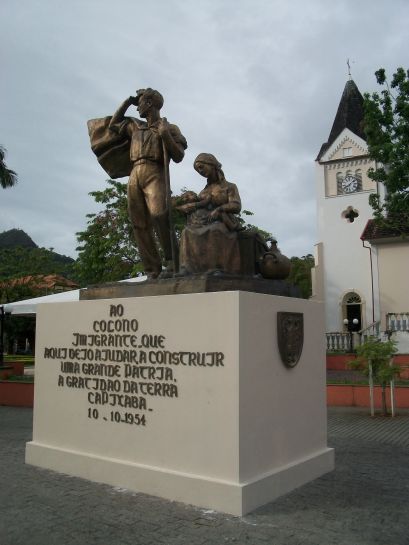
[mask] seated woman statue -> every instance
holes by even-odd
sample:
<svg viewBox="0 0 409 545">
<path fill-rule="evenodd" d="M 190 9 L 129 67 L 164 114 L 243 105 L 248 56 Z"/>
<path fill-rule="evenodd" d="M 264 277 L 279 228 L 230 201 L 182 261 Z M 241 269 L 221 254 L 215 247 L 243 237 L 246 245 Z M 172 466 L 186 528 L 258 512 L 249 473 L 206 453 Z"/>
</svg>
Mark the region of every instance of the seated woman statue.
<svg viewBox="0 0 409 545">
<path fill-rule="evenodd" d="M 194 169 L 208 180 L 204 189 L 198 195 L 190 191 L 183 194 L 183 205 L 176 207 L 187 216 L 187 224 L 181 235 L 180 246 L 180 275 L 201 273 L 218 274 L 240 274 L 240 257 L 237 231 L 241 229 L 239 220 L 237 216 L 241 209 L 241 202 L 238 190 L 235 184 L 226 181 L 221 165 L 212 154 L 200 153 L 194 161 Z"/>
</svg>

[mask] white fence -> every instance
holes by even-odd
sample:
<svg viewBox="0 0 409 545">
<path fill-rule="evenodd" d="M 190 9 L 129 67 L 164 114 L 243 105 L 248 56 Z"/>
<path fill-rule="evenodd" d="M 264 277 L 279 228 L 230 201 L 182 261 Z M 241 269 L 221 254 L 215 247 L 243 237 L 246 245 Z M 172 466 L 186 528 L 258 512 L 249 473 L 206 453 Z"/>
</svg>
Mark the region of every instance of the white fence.
<svg viewBox="0 0 409 545">
<path fill-rule="evenodd" d="M 382 339 L 392 338 L 398 342 L 398 353 L 409 353 L 409 312 L 402 312 L 398 313 L 388 313 L 386 316 L 386 332 L 380 332 L 380 322 L 375 322 L 366 328 L 356 333 L 344 332 L 327 332 L 326 337 L 327 351 L 349 351 L 364 342 L 370 337 L 374 337 Z"/>
<path fill-rule="evenodd" d="M 371 324 L 366 328 L 358 332 L 326 332 L 327 351 L 352 351 L 354 347 L 355 347 L 366 341 L 370 337 L 380 337 L 380 321 Z"/>
<path fill-rule="evenodd" d="M 409 331 L 409 312 L 402 312 L 400 313 L 388 313 L 386 316 L 386 329 L 389 331 Z"/>
<path fill-rule="evenodd" d="M 351 334 L 348 332 L 326 332 L 327 351 L 350 351 L 351 349 Z"/>
</svg>

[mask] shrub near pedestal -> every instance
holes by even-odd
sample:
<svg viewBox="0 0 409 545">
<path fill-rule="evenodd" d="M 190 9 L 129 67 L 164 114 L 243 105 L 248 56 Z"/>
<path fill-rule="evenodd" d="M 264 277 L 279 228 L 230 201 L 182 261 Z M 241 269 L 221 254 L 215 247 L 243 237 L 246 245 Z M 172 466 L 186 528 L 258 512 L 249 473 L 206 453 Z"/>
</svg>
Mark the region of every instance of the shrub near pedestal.
<svg viewBox="0 0 409 545">
<path fill-rule="evenodd" d="M 349 362 L 349 367 L 359 370 L 363 373 L 363 375 L 368 377 L 371 389 L 371 382 L 381 385 L 382 399 L 382 414 L 385 415 L 388 413 L 386 401 L 386 388 L 388 384 L 392 383 L 395 378 L 399 377 L 400 367 L 393 365 L 392 358 L 397 351 L 396 342 L 391 340 L 384 342 L 379 341 L 378 338 L 370 337 L 367 341 L 356 348 L 357 358 Z M 371 407 L 371 414 L 373 414 L 373 407 Z"/>
</svg>

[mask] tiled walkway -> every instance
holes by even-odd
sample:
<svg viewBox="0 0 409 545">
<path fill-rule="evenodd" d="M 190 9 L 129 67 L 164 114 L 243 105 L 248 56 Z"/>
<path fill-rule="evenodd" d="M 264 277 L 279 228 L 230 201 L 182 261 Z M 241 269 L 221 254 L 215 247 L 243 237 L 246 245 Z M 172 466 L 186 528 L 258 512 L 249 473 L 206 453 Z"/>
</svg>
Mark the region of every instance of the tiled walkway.
<svg viewBox="0 0 409 545">
<path fill-rule="evenodd" d="M 0 406 L 0 545 L 228 545 L 409 545 L 409 413 L 399 416 L 395 419 L 370 418 L 365 410 L 333 409 L 329 410 L 329 445 L 336 448 L 336 470 L 242 518 L 229 516 L 110 487 L 24 465 L 24 444 L 31 439 L 32 410 Z"/>
</svg>

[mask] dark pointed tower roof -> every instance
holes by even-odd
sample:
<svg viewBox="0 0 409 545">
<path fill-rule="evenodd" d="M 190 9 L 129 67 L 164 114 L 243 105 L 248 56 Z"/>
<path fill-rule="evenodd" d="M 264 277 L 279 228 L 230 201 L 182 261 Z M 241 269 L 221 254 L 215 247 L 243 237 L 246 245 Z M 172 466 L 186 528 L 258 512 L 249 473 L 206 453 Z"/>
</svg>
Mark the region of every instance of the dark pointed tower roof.
<svg viewBox="0 0 409 545">
<path fill-rule="evenodd" d="M 327 142 L 323 144 L 318 155 L 316 160 L 320 160 L 322 156 L 344 129 L 347 128 L 362 139 L 367 140 L 363 128 L 363 120 L 364 116 L 363 103 L 363 98 L 359 90 L 354 81 L 351 78 L 346 84 L 339 104 L 329 137 Z"/>
</svg>

